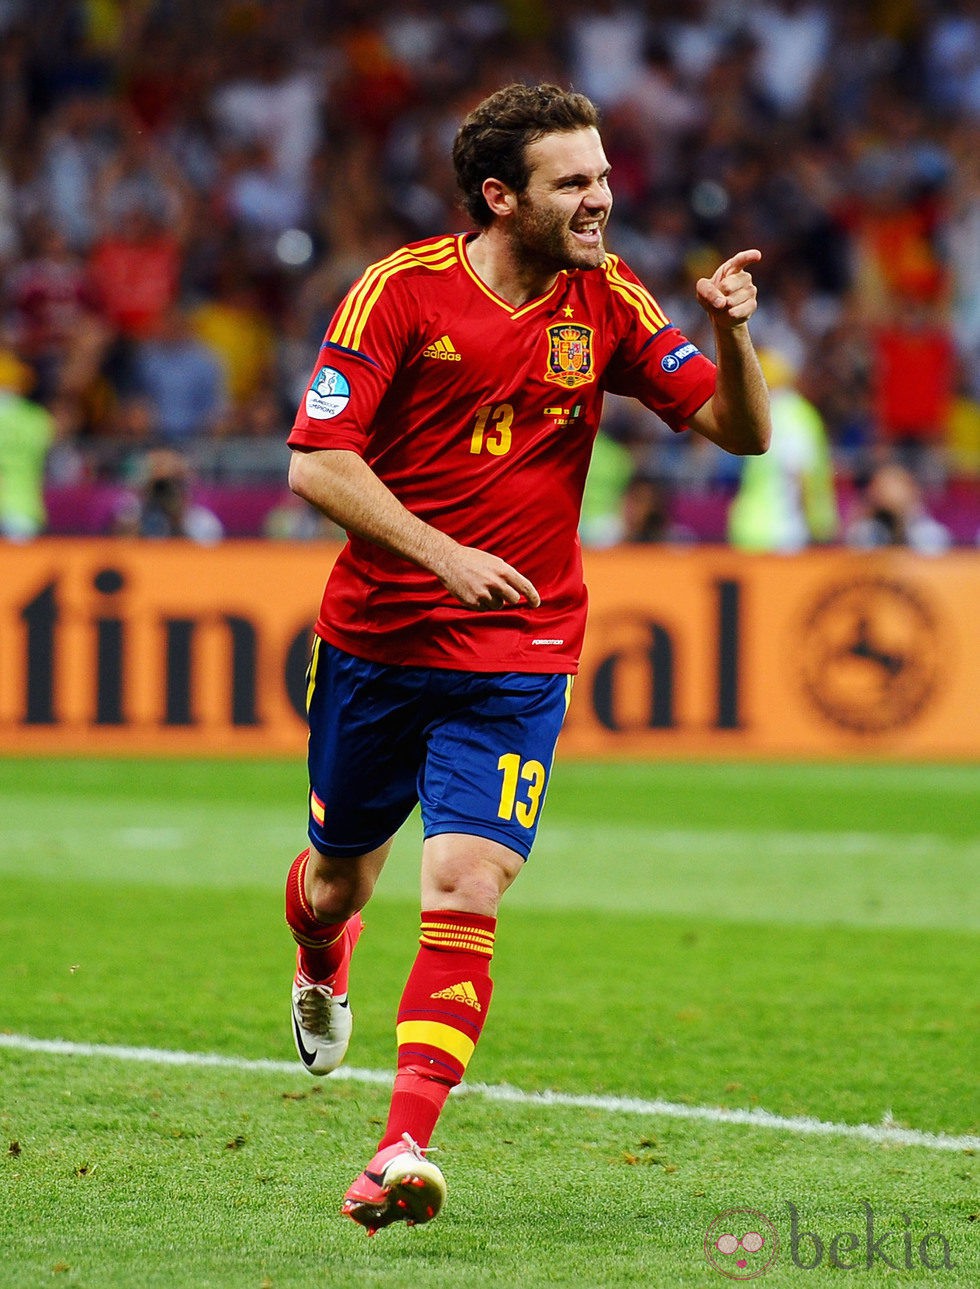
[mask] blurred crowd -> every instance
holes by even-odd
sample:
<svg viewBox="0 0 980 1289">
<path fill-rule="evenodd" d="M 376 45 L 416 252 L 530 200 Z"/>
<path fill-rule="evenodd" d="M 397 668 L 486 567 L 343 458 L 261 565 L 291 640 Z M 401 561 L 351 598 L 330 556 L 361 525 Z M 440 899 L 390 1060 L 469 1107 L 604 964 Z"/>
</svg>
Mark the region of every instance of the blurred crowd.
<svg viewBox="0 0 980 1289">
<path fill-rule="evenodd" d="M 223 527 L 193 497 L 196 482 L 281 482 L 287 432 L 331 310 L 365 266 L 403 242 L 462 227 L 448 154 L 458 121 L 482 96 L 508 80 L 553 80 L 583 90 L 601 106 L 616 204 L 608 243 L 642 276 L 678 327 L 711 350 L 692 283 L 737 248 L 759 246 L 760 307 L 752 329 L 773 378 L 775 450 L 751 468 L 667 429 L 644 409 L 610 398 L 582 523 L 585 542 L 697 540 L 678 514 L 678 499 L 715 494 L 730 500 L 728 538 L 750 549 L 796 549 L 815 541 L 914 545 L 910 526 L 882 519 L 879 493 L 904 496 L 930 522 L 930 550 L 954 540 L 927 511 L 953 489 L 976 505 L 980 460 L 980 18 L 971 0 L 688 0 L 682 5 L 594 0 L 265 0 L 0 0 L 0 531 L 19 540 L 52 526 L 44 498 L 81 483 L 119 485 L 102 530 L 219 540 Z M 286 497 L 255 521 L 270 536 L 316 537 L 324 528 Z M 163 493 L 189 502 L 160 507 Z"/>
</svg>

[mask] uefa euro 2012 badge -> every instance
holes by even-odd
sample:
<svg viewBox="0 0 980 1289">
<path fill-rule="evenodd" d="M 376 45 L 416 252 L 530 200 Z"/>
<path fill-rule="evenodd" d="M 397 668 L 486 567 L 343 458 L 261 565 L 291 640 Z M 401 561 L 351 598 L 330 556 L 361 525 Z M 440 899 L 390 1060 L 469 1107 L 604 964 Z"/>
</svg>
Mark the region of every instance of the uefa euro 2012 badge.
<svg viewBox="0 0 980 1289">
<path fill-rule="evenodd" d="M 323 366 L 317 372 L 306 395 L 306 412 L 311 418 L 322 419 L 330 419 L 341 413 L 350 401 L 350 386 L 343 374 L 330 366 Z"/>
</svg>

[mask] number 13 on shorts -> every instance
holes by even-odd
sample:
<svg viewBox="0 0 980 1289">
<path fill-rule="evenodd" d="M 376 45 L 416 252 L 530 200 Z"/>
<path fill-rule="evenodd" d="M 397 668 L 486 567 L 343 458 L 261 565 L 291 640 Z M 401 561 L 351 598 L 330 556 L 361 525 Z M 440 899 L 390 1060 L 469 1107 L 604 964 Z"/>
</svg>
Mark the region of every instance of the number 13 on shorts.
<svg viewBox="0 0 980 1289">
<path fill-rule="evenodd" d="M 542 762 L 532 759 L 523 761 L 518 753 L 506 753 L 498 759 L 498 768 L 502 776 L 500 798 L 498 808 L 498 817 L 507 821 L 514 819 L 525 828 L 533 828 L 539 810 L 546 781 L 546 772 Z"/>
</svg>

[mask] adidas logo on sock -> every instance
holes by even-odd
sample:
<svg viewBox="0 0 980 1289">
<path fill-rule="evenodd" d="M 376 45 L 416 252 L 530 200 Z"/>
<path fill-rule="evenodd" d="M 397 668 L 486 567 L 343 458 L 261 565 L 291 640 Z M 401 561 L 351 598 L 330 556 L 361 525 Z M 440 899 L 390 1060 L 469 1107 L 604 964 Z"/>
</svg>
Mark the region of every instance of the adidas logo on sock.
<svg viewBox="0 0 980 1289">
<path fill-rule="evenodd" d="M 431 994 L 430 997 L 434 999 L 444 999 L 465 1004 L 482 1013 L 482 1006 L 474 987 L 471 981 L 464 981 Z"/>
<path fill-rule="evenodd" d="M 444 334 L 443 336 L 423 350 L 423 356 L 434 358 L 446 361 L 461 361 L 461 356 L 455 349 L 453 344 L 448 335 Z"/>
</svg>

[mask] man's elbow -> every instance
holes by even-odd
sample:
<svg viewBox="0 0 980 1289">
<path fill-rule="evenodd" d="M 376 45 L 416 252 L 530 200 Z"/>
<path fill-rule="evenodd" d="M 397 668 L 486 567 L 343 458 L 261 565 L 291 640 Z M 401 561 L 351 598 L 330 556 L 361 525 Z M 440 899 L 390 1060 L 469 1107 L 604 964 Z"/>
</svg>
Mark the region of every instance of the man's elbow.
<svg viewBox="0 0 980 1289">
<path fill-rule="evenodd" d="M 753 426 L 732 427 L 718 434 L 713 441 L 731 455 L 742 457 L 764 455 L 771 445 L 771 427 L 752 425 Z"/>
<path fill-rule="evenodd" d="M 771 447 L 772 433 L 771 424 L 767 422 L 764 426 L 760 426 L 749 439 L 742 455 L 751 456 L 764 455 Z"/>
<path fill-rule="evenodd" d="M 767 402 L 766 407 L 755 410 L 754 414 L 745 416 L 732 425 L 728 436 L 731 442 L 730 451 L 743 456 L 755 456 L 765 454 L 771 445 L 772 435 L 772 425 Z"/>
<path fill-rule="evenodd" d="M 692 427 L 727 452 L 739 456 L 752 456 L 765 454 L 771 444 L 772 426 L 767 397 L 754 406 L 731 408 L 715 397 L 689 423 Z"/>
<path fill-rule="evenodd" d="M 309 501 L 310 471 L 310 459 L 308 453 L 292 449 L 287 476 L 287 482 L 290 489 L 294 494 Z"/>
</svg>

